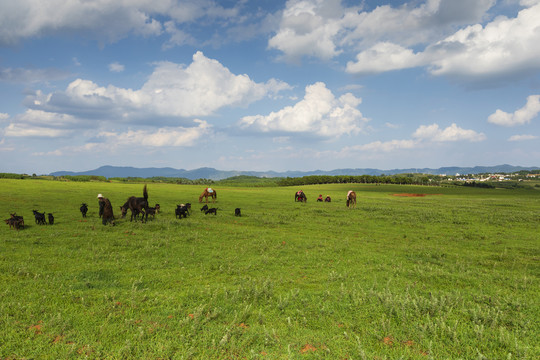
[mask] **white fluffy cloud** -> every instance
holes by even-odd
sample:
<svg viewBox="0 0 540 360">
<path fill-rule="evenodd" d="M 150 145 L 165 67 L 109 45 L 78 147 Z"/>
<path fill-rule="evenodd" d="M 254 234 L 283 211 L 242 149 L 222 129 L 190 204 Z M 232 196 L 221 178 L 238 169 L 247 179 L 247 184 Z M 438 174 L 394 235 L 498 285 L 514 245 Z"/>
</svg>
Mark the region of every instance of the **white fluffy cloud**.
<svg viewBox="0 0 540 360">
<path fill-rule="evenodd" d="M 138 90 L 121 88 L 110 85 L 105 87 L 88 80 L 78 79 L 70 83 L 66 90 L 47 94 L 38 91 L 26 99 L 27 106 L 43 111 L 70 114 L 79 117 L 98 118 L 120 120 L 136 120 L 138 116 L 175 117 L 193 117 L 210 115 L 220 108 L 228 106 L 245 106 L 268 95 L 274 95 L 282 90 L 291 88 L 287 83 L 272 79 L 265 83 L 256 83 L 245 74 L 235 75 L 216 60 L 206 58 L 202 52 L 196 52 L 193 57 L 193 62 L 188 66 L 165 62 L 158 63 L 146 83 Z"/>
<path fill-rule="evenodd" d="M 278 49 L 283 52 L 286 58 L 297 59 L 305 55 L 327 59 L 334 57 L 340 52 L 336 50 L 335 37 L 341 29 L 341 19 L 343 12 L 340 0 L 289 0 L 283 12 L 280 27 L 277 33 L 269 41 L 269 47 Z"/>
<path fill-rule="evenodd" d="M 439 76 L 450 76 L 466 81 L 491 77 L 510 78 L 514 75 L 540 69 L 540 64 L 537 60 L 540 56 L 538 21 L 540 17 L 540 4 L 537 0 L 523 1 L 519 4 L 524 7 L 514 18 L 500 16 L 486 23 L 487 11 L 495 4 L 494 0 L 471 1 L 467 0 L 427 0 L 423 2 L 410 2 L 398 7 L 388 5 L 378 6 L 371 11 L 361 11 L 358 7 L 344 8 L 339 0 L 289 0 L 282 14 L 280 26 L 275 35 L 269 41 L 269 47 L 280 50 L 285 58 L 296 59 L 306 56 L 330 60 L 344 53 L 356 52 L 356 59 L 347 63 L 346 71 L 355 74 L 377 73 L 395 70 L 426 66 L 431 74 Z M 330 5 L 334 11 L 325 11 Z"/>
<path fill-rule="evenodd" d="M 420 54 L 414 54 L 412 50 L 403 47 L 399 45 L 385 42 L 386 43 L 379 43 L 367 50 L 358 54 L 356 58 L 356 62 L 347 62 L 346 72 L 359 74 L 368 73 L 377 73 L 414 67 L 424 65 L 425 63 L 424 57 Z"/>
<path fill-rule="evenodd" d="M 540 32 L 538 27 L 540 15 L 540 3 L 536 2 L 536 4 L 519 12 L 516 18 L 498 17 L 484 27 L 479 24 L 469 26 L 442 40 L 426 49 L 426 55 L 432 58 L 432 66 L 431 73 L 435 75 L 482 76 L 493 74 L 509 74 L 533 69 L 538 70 L 540 66 L 538 59 L 540 55 Z"/>
<path fill-rule="evenodd" d="M 403 47 L 435 41 L 448 34 L 455 26 L 473 23 L 481 20 L 489 8 L 494 4 L 496 0 L 480 0 L 472 2 L 465 0 L 429 0 L 418 5 L 407 4 L 397 7 L 386 5 L 378 6 L 371 11 L 364 11 L 358 6 L 343 8 L 341 0 L 288 0 L 282 15 L 280 26 L 275 35 L 269 41 L 269 47 L 280 50 L 286 58 L 298 58 L 302 56 L 311 56 L 329 60 L 343 51 L 358 48 L 369 48 L 380 42 L 398 44 Z"/>
<path fill-rule="evenodd" d="M 72 134 L 74 128 L 82 125 L 75 117 L 69 115 L 42 111 L 29 109 L 23 114 L 16 115 L 8 126 L 4 130 L 4 135 L 7 137 L 64 137 Z"/>
<path fill-rule="evenodd" d="M 508 113 L 501 110 L 497 109 L 495 113 L 491 114 L 488 118 L 488 122 L 494 124 L 508 127 L 530 123 L 532 119 L 536 117 L 540 112 L 540 95 L 532 95 L 527 98 L 527 102 L 525 106 L 517 110 L 513 113 Z"/>
<path fill-rule="evenodd" d="M 429 144 L 438 143 L 463 141 L 474 142 L 486 140 L 486 137 L 483 133 L 479 133 L 473 130 L 469 130 L 458 127 L 455 123 L 442 130 L 437 123 L 430 125 L 421 125 L 412 135 L 412 139 L 397 139 L 386 141 L 375 141 L 370 143 L 352 146 L 344 148 L 340 151 L 340 155 L 350 154 L 351 152 L 390 153 L 402 150 L 409 150 L 428 146 Z"/>
<path fill-rule="evenodd" d="M 460 128 L 454 123 L 442 130 L 437 124 L 427 125 L 422 125 L 417 129 L 413 135 L 414 138 L 424 140 L 436 142 L 472 141 L 473 142 L 486 140 L 485 134 L 477 132 L 473 130 Z"/>
<path fill-rule="evenodd" d="M 150 130 L 129 130 L 125 132 L 118 133 L 114 132 L 100 132 L 99 137 L 107 138 L 107 142 L 116 146 L 139 146 L 160 147 L 169 146 L 173 147 L 192 146 L 202 137 L 211 134 L 211 126 L 206 121 L 200 120 L 195 120 L 197 126 L 193 127 L 173 127 L 161 128 L 154 131 Z"/>
<path fill-rule="evenodd" d="M 241 119 L 240 126 L 245 129 L 269 133 L 279 132 L 312 134 L 324 137 L 334 137 L 346 134 L 356 134 L 360 132 L 368 121 L 356 107 L 362 102 L 349 92 L 337 99 L 322 81 L 306 87 L 304 98 L 292 106 L 288 106 L 276 112 L 265 115 L 246 116 Z"/>
<path fill-rule="evenodd" d="M 25 38 L 45 36 L 60 33 L 77 33 L 102 42 L 115 42 L 132 33 L 144 36 L 153 36 L 162 34 L 164 30 L 164 25 L 161 21 L 173 21 L 178 24 L 197 21 L 202 18 L 213 19 L 228 19 L 238 16 L 238 4 L 230 8 L 226 8 L 211 0 L 148 0 L 126 1 L 102 0 L 95 1 L 35 0 L 19 0 L 15 1 L 2 1 L 0 8 L 0 44 L 13 44 Z"/>
</svg>

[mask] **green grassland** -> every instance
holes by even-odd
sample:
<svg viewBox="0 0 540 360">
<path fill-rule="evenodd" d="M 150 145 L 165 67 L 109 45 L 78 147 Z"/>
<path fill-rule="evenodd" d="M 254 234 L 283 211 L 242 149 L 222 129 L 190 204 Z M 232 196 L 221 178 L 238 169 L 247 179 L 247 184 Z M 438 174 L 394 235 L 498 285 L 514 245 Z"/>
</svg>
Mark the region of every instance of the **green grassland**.
<svg viewBox="0 0 540 360">
<path fill-rule="evenodd" d="M 163 211 L 145 224 L 117 218 L 115 226 L 103 226 L 97 214 L 97 193 L 110 198 L 118 218 L 119 208 L 130 195 L 141 196 L 143 184 L 95 182 L 67 182 L 36 180 L 0 180 L 0 215 L 7 219 L 12 211 L 24 216 L 26 227 L 16 232 L 3 223 L 0 233 L 0 359 L 53 359 L 76 358 L 109 359 L 538 359 L 540 355 L 540 225 L 540 190 L 531 189 L 492 189 L 382 185 L 340 184 L 303 186 L 309 202 L 294 203 L 294 193 L 299 187 L 266 187 L 216 186 L 218 215 L 201 214 L 197 198 L 203 186 L 148 183 L 149 203 L 159 203 Z M 34 223 L 32 209 L 54 213 L 56 224 L 40 226 Z M 174 218 L 176 204 L 192 202 L 192 215 L 184 220 Z M 346 209 L 344 199 L 349 188 L 357 191 L 357 209 Z M 87 219 L 82 219 L 78 207 L 85 201 L 90 207 Z M 319 194 L 332 196 L 332 203 L 314 202 Z M 233 216 L 236 207 L 242 208 L 242 217 Z M 427 196 L 394 196 L 402 193 L 423 194 Z"/>
</svg>

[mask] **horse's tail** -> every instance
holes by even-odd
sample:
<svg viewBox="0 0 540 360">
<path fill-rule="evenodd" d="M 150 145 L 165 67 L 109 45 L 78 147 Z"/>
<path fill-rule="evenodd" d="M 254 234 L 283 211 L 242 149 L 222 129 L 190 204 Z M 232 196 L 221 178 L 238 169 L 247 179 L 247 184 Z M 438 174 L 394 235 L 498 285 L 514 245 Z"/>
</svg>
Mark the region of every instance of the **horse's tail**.
<svg viewBox="0 0 540 360">
<path fill-rule="evenodd" d="M 147 186 L 145 183 L 143 190 L 143 196 L 146 201 L 148 201 L 148 197 Z"/>
<path fill-rule="evenodd" d="M 217 199 L 217 193 L 214 189 L 214 198 Z"/>
</svg>

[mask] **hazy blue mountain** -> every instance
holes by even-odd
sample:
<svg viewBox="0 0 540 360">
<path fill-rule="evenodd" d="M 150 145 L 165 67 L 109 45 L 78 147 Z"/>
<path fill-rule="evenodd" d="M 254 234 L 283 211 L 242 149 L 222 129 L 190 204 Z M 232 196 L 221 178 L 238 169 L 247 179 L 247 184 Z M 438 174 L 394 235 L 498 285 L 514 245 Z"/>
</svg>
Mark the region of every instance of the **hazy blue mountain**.
<svg viewBox="0 0 540 360">
<path fill-rule="evenodd" d="M 328 171 L 319 170 L 309 171 L 292 171 L 282 172 L 268 171 L 264 172 L 258 171 L 224 171 L 206 167 L 190 170 L 180 169 L 176 169 L 168 167 L 160 168 L 143 168 L 108 166 L 103 166 L 93 170 L 79 172 L 63 171 L 54 172 L 49 175 L 55 176 L 74 175 L 92 175 L 103 176 L 107 178 L 120 177 L 138 177 L 142 178 L 159 177 L 172 177 L 192 179 L 192 180 L 204 178 L 205 179 L 220 180 L 235 176 L 244 175 L 262 177 L 299 177 L 311 175 L 370 175 L 374 176 L 383 175 L 391 175 L 407 173 L 418 173 L 440 175 L 444 174 L 448 175 L 463 174 L 494 173 L 510 173 L 522 170 L 538 170 L 538 167 L 528 167 L 514 166 L 505 164 L 494 166 L 458 167 L 442 167 L 437 169 L 423 168 L 396 169 L 386 170 L 372 169 L 368 168 L 364 169 L 339 169 Z"/>
</svg>

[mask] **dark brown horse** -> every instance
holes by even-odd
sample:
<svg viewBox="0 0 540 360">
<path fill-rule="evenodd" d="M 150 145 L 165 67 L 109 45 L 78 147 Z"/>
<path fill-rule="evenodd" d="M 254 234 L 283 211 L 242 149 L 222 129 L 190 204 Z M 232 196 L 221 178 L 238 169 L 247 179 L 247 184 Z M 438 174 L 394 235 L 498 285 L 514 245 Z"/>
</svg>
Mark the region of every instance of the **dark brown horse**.
<svg viewBox="0 0 540 360">
<path fill-rule="evenodd" d="M 129 197 L 126 202 L 121 208 L 122 217 L 125 217 L 128 209 L 131 210 L 131 215 L 130 222 L 140 214 L 142 214 L 142 221 L 145 222 L 148 217 L 148 207 L 149 209 L 148 201 L 148 197 L 147 186 L 145 185 L 143 189 L 143 198 L 133 196 Z"/>
<path fill-rule="evenodd" d="M 217 198 L 217 191 L 216 193 L 215 189 L 209 188 L 205 188 L 205 189 L 201 195 L 199 197 L 199 201 L 201 204 L 203 197 L 206 199 L 206 203 L 208 203 L 208 197 L 211 197 L 212 199 L 213 204 Z"/>
<path fill-rule="evenodd" d="M 349 191 L 347 195 L 347 200 L 346 204 L 348 208 L 355 208 L 356 206 L 356 193 L 353 191 Z"/>
</svg>

